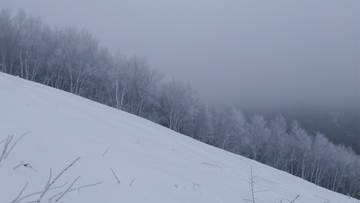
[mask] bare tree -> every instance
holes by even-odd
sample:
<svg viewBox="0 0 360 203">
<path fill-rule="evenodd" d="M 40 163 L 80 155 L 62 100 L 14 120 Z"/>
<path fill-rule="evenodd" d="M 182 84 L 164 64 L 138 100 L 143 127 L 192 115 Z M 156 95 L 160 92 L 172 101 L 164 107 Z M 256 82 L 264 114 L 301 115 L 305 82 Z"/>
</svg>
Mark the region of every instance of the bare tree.
<svg viewBox="0 0 360 203">
<path fill-rule="evenodd" d="M 150 104 L 151 100 L 152 94 L 163 77 L 163 75 L 158 73 L 156 69 L 151 70 L 145 58 L 140 58 L 136 56 L 132 56 L 134 57 L 128 59 L 126 63 L 128 71 L 128 79 L 126 82 L 127 95 L 125 95 L 127 101 L 127 105 L 125 110 L 131 113 L 142 117 L 146 117 L 144 114 L 148 105 Z"/>
<path fill-rule="evenodd" d="M 198 140 L 203 142 L 210 143 L 213 138 L 213 130 L 212 119 L 211 114 L 208 108 L 203 102 L 199 101 L 195 105 L 194 117 L 193 122 L 190 122 L 188 135 Z"/>
<path fill-rule="evenodd" d="M 270 122 L 269 130 L 270 128 L 270 134 L 269 138 L 268 143 L 266 146 L 266 162 L 267 164 L 276 168 L 280 169 L 283 167 L 285 150 L 286 139 L 288 138 L 287 129 L 287 124 L 285 118 L 280 115 Z"/>
<path fill-rule="evenodd" d="M 82 95 L 82 89 L 84 85 L 93 73 L 95 66 L 96 55 L 98 50 L 98 40 L 91 35 L 88 31 L 84 29 L 78 30 L 76 26 L 72 26 L 61 29 L 56 30 L 56 34 L 59 39 L 59 47 L 56 51 L 56 55 L 59 57 L 60 61 L 59 65 L 61 65 L 63 69 L 67 70 L 68 77 L 67 79 L 69 87 L 70 92 L 78 95 Z"/>
<path fill-rule="evenodd" d="M 312 141 L 313 143 L 312 139 L 306 131 L 302 128 L 298 122 L 294 120 L 292 124 L 291 125 L 291 131 L 289 135 L 289 140 L 288 138 L 286 142 L 287 160 L 288 163 L 286 164 L 288 168 L 285 170 L 292 174 L 296 175 L 300 177 L 305 177 L 306 170 L 308 169 L 309 163 L 309 157 L 311 149 Z"/>
<path fill-rule="evenodd" d="M 260 115 L 256 115 L 252 117 L 251 118 L 251 122 L 247 125 L 246 138 L 246 145 L 245 145 L 248 151 L 249 155 L 250 158 L 258 161 L 262 161 L 265 156 L 265 146 L 268 141 L 270 135 L 270 131 L 268 127 L 267 126 L 267 122 L 264 117 L 264 116 Z"/>
<path fill-rule="evenodd" d="M 328 160 L 328 156 L 330 147 L 330 143 L 328 139 L 322 134 L 321 133 L 317 133 L 313 142 L 312 148 L 310 156 L 311 158 L 311 162 L 309 168 L 310 169 L 309 174 L 309 180 L 317 185 L 319 185 L 328 169 L 328 162 L 332 160 Z M 303 177 L 301 178 L 305 178 L 307 177 Z"/>
<path fill-rule="evenodd" d="M 107 70 L 107 76 L 110 80 L 110 84 L 107 88 L 110 96 L 113 101 L 113 105 L 114 107 L 119 109 L 123 109 L 124 104 L 125 100 L 125 95 L 127 91 L 128 88 L 127 88 L 129 81 L 130 72 L 126 62 L 127 59 L 126 56 L 117 51 L 110 61 L 112 61 L 110 66 Z"/>
<path fill-rule="evenodd" d="M 187 125 L 189 121 L 191 121 L 194 115 L 195 100 L 194 93 L 189 85 L 185 85 L 179 80 L 173 78 L 172 80 L 162 85 L 160 92 L 160 96 L 159 100 L 161 120 L 160 122 L 165 126 L 177 132 L 179 132 Z"/>
<path fill-rule="evenodd" d="M 214 130 L 213 133 L 216 141 L 216 145 L 223 149 L 233 152 L 241 153 L 242 149 L 241 142 L 243 136 L 246 130 L 246 120 L 242 112 L 237 109 L 233 106 L 226 106 L 220 108 L 216 106 L 213 110 L 213 126 Z"/>
</svg>

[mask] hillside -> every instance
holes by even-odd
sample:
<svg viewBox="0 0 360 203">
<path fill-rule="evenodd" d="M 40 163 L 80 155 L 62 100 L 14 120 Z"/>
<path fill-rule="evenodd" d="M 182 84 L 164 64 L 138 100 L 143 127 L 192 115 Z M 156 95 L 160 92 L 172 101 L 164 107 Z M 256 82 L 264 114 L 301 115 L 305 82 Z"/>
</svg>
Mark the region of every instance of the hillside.
<svg viewBox="0 0 360 203">
<path fill-rule="evenodd" d="M 10 146 L 23 134 L 30 131 L 16 145 L 7 158 L 0 162 L 0 202 L 11 202 L 17 197 L 24 186 L 28 184 L 21 197 L 43 190 L 49 181 L 49 172 L 51 167 L 51 181 L 60 173 L 64 172 L 54 183 L 52 187 L 64 186 L 47 192 L 41 202 L 48 202 L 48 199 L 59 193 L 65 194 L 58 202 L 109 202 L 125 202 L 130 203 L 149 202 L 191 202 L 216 203 L 249 202 L 252 198 L 251 188 L 253 189 L 256 202 L 336 203 L 359 203 L 360 201 L 335 193 L 283 172 L 240 156 L 218 149 L 177 133 L 146 120 L 65 92 L 8 75 L 0 73 L 0 146 L 2 151 L 7 135 L 15 135 Z M 19 202 L 35 201 L 41 194 L 35 194 Z M 74 183 L 71 188 L 75 188 L 88 185 L 88 187 L 64 193 Z M 65 171 L 62 171 L 79 157 L 82 157 Z M 121 182 L 117 183 L 112 169 Z M 251 178 L 255 184 L 251 187 Z"/>
<path fill-rule="evenodd" d="M 259 114 L 264 115 L 268 120 L 272 119 L 281 114 L 289 123 L 294 120 L 298 121 L 304 129 L 312 135 L 315 135 L 319 132 L 325 134 L 328 139 L 335 144 L 349 146 L 359 155 L 360 153 L 360 128 L 359 124 L 360 120 L 360 105 L 356 106 L 342 106 L 328 105 L 324 104 L 323 106 L 309 105 L 309 106 L 294 108 L 281 108 L 259 109 L 249 109 L 243 108 L 247 115 L 253 116 L 251 115 Z"/>
</svg>

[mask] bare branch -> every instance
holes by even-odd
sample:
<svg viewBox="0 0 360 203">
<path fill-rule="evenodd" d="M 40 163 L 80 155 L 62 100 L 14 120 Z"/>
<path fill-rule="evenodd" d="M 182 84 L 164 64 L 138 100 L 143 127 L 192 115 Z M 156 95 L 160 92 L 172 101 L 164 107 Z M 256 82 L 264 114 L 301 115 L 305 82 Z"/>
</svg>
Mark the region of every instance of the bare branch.
<svg viewBox="0 0 360 203">
<path fill-rule="evenodd" d="M 295 201 L 300 195 L 298 195 L 291 201 L 290 202 L 290 203 L 294 203 Z"/>
<path fill-rule="evenodd" d="M 195 185 L 196 186 L 200 187 L 200 185 L 196 183 L 193 183 L 193 191 L 195 189 Z"/>
<path fill-rule="evenodd" d="M 76 178 L 73 182 L 63 193 L 60 197 L 56 199 L 56 203 L 57 202 L 68 192 L 69 192 L 69 191 L 73 185 L 81 176 L 80 176 Z"/>
<path fill-rule="evenodd" d="M 98 183 L 90 184 L 86 185 L 78 187 L 78 188 L 71 189 L 69 192 L 76 190 L 80 190 L 80 189 L 92 186 L 95 186 L 102 183 L 100 182 L 96 182 Z"/>
<path fill-rule="evenodd" d="M 110 169 L 115 177 L 118 183 L 120 183 L 120 182 L 117 176 L 111 167 Z"/>
<path fill-rule="evenodd" d="M 279 200 L 281 200 L 278 202 L 283 203 L 284 200 L 289 203 L 294 203 L 296 199 L 299 199 L 297 198 L 301 195 L 297 195 L 293 200 L 290 200 L 286 198 L 280 198 L 273 201 L 275 202 Z"/>
<path fill-rule="evenodd" d="M 75 160 L 67 167 L 62 171 L 61 172 L 58 176 L 56 176 L 52 182 L 46 186 L 43 192 L 39 198 L 38 198 L 36 202 L 39 203 L 47 191 L 48 191 L 52 184 L 54 184 L 57 179 L 68 169 L 82 157 L 79 157 Z"/>
<path fill-rule="evenodd" d="M 56 176 L 51 182 L 52 172 L 52 168 L 50 168 L 50 173 L 49 178 L 45 187 L 44 190 L 37 192 L 32 193 L 20 198 L 21 195 L 25 189 L 28 184 L 28 182 L 25 186 L 20 193 L 12 203 L 18 203 L 23 200 L 29 197 L 36 195 L 41 195 L 35 200 L 30 202 L 32 202 L 39 203 L 45 195 L 47 191 L 48 191 L 64 187 L 67 183 L 67 181 L 64 185 L 56 187 L 51 188 L 51 187 L 61 175 L 78 161 L 81 157 L 79 157 L 75 160 L 68 166 L 63 170 L 62 170 L 58 176 Z M 102 182 L 100 182 L 93 184 L 86 185 L 79 187 L 71 189 L 71 188 L 75 183 L 81 176 L 80 176 L 75 179 L 65 191 L 57 194 L 53 196 L 49 199 L 50 201 L 54 198 L 58 196 L 59 196 L 56 200 L 56 202 L 60 200 L 64 195 L 70 192 L 76 190 L 80 191 L 79 190 L 83 188 L 97 185 L 101 183 Z"/>
<path fill-rule="evenodd" d="M 18 165 L 14 167 L 13 166 L 13 170 L 14 170 L 23 165 L 25 164 L 23 163 L 22 163 Z"/>
<path fill-rule="evenodd" d="M 5 159 L 5 155 L 8 147 L 13 137 L 13 135 L 8 135 L 7 140 L 6 138 L 5 143 L 2 154 L 1 153 L 0 162 L 1 162 L 4 157 Z"/>
<path fill-rule="evenodd" d="M 254 190 L 254 186 L 256 182 L 254 180 L 253 171 L 252 170 L 252 166 L 251 168 L 251 183 L 250 181 L 251 188 L 252 202 L 255 203 L 255 199 L 254 192 L 255 194 Z"/>
<path fill-rule="evenodd" d="M 1 144 L 7 140 L 8 139 L 5 139 L 1 141 L 0 144 Z"/>
<path fill-rule="evenodd" d="M 22 197 L 15 202 L 13 203 L 18 203 L 24 199 L 25 199 L 32 196 L 39 194 L 42 194 L 43 192 L 44 191 L 41 191 L 37 192 L 31 193 L 23 197 Z M 58 189 L 64 187 L 67 183 L 66 181 L 66 183 L 60 186 L 48 189 L 48 191 Z M 36 202 L 37 200 L 33 201 L 31 202 Z"/>
<path fill-rule="evenodd" d="M 216 165 L 205 162 L 200 163 L 203 164 L 204 164 L 213 166 L 219 168 L 223 170 L 221 167 Z"/>
<path fill-rule="evenodd" d="M 130 186 L 132 186 L 132 184 L 136 178 L 135 178 L 131 181 Z"/>
<path fill-rule="evenodd" d="M 26 135 L 30 133 L 32 131 L 29 131 L 27 132 L 18 138 L 7 153 L 4 157 L 5 158 L 9 155 L 12 150 L 19 140 L 21 139 Z"/>
<path fill-rule="evenodd" d="M 108 147 L 105 152 L 104 152 L 102 156 L 104 156 L 110 148 L 111 147 Z"/>
<path fill-rule="evenodd" d="M 49 178 L 47 182 L 47 184 L 46 184 L 44 189 L 47 189 L 45 188 L 49 185 L 52 175 L 52 169 L 50 166 L 50 173 Z"/>
<path fill-rule="evenodd" d="M 79 190 L 83 188 L 94 186 L 99 185 L 97 184 L 101 184 L 101 182 L 96 182 L 98 183 L 90 184 L 86 185 L 71 189 L 67 192 L 67 193 L 71 192 L 75 190 Z M 50 198 L 49 200 L 51 200 L 57 196 L 61 195 L 63 193 L 59 193 L 55 195 Z"/>
<path fill-rule="evenodd" d="M 251 171 L 250 169 L 251 176 L 250 177 L 250 181 L 244 180 L 245 181 L 250 185 L 250 191 L 251 199 L 245 199 L 243 200 L 248 201 L 254 203 L 255 203 L 255 199 L 256 200 L 262 201 L 256 198 L 255 197 L 255 193 L 268 191 L 266 190 L 256 191 L 255 192 L 254 187 L 256 183 L 255 178 L 258 176 L 254 176 L 253 173 L 252 166 L 250 166 Z"/>
<path fill-rule="evenodd" d="M 29 182 L 27 182 L 19 194 L 12 202 L 13 203 L 17 202 L 17 201 L 20 197 L 22 193 L 23 193 L 27 186 Z"/>
</svg>

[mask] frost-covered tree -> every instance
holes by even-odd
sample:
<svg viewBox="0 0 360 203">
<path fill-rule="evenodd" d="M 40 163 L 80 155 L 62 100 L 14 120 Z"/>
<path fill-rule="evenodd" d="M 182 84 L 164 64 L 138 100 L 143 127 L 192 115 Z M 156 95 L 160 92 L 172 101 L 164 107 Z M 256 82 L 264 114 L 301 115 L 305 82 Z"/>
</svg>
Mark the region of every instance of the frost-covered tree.
<svg viewBox="0 0 360 203">
<path fill-rule="evenodd" d="M 79 95 L 83 95 L 82 88 L 90 78 L 95 68 L 96 60 L 96 56 L 98 49 L 98 40 L 92 36 L 93 35 L 84 29 L 79 30 L 76 26 L 68 27 L 59 29 L 54 33 L 58 36 L 55 36 L 59 39 L 58 43 L 58 47 L 55 54 L 59 61 L 60 67 L 64 70 L 66 70 L 67 76 L 66 80 L 68 83 L 68 91 L 75 94 Z"/>
<path fill-rule="evenodd" d="M 111 101 L 113 107 L 120 109 L 123 109 L 125 93 L 126 94 L 129 77 L 129 72 L 128 67 L 126 63 L 126 55 L 121 54 L 118 50 L 113 57 L 112 55 L 110 66 L 106 70 L 106 76 L 108 79 L 107 91 Z"/>
<path fill-rule="evenodd" d="M 113 102 L 109 93 L 108 88 L 110 85 L 110 79 L 108 76 L 107 72 L 111 67 L 111 55 L 106 47 L 99 47 L 97 54 L 95 54 L 96 59 L 94 59 L 93 69 L 92 70 L 88 80 L 86 80 L 82 87 L 82 96 L 101 103 L 106 105 L 113 106 Z"/>
<path fill-rule="evenodd" d="M 296 175 L 300 177 L 305 178 L 306 170 L 308 170 L 309 162 L 309 158 L 312 142 L 312 140 L 309 134 L 302 128 L 298 122 L 294 120 L 292 124 L 291 125 L 291 130 L 289 135 L 289 139 L 287 139 L 286 146 L 286 151 L 287 167 L 286 171 L 290 172 L 292 174 Z"/>
<path fill-rule="evenodd" d="M 288 139 L 287 128 L 287 124 L 285 118 L 280 115 L 270 122 L 269 130 L 270 128 L 270 133 L 268 142 L 266 146 L 266 162 L 267 164 L 276 168 L 281 169 L 285 160 L 284 159 L 285 149 L 286 139 Z"/>
<path fill-rule="evenodd" d="M 125 89 L 120 90 L 125 92 L 126 106 L 124 107 L 127 112 L 143 117 L 147 117 L 149 112 L 146 108 L 150 106 L 153 94 L 155 91 L 159 82 L 160 82 L 163 77 L 156 69 L 151 69 L 145 58 L 143 57 L 140 58 L 135 55 L 127 60 L 125 65 L 126 69 L 125 72 L 128 71 L 126 74 L 125 85 L 124 84 Z"/>
<path fill-rule="evenodd" d="M 193 117 L 193 122 L 190 123 L 190 128 L 188 128 L 189 132 L 188 131 L 188 135 L 198 140 L 206 143 L 210 143 L 213 138 L 213 130 L 212 119 L 211 114 L 208 108 L 204 103 L 199 101 L 195 105 L 195 109 Z"/>
<path fill-rule="evenodd" d="M 182 132 L 186 126 L 193 120 L 195 108 L 195 94 L 191 88 L 189 84 L 188 85 L 184 85 L 181 80 L 178 80 L 174 78 L 170 81 L 166 82 L 161 86 L 160 90 L 159 101 L 159 105 L 160 123 L 165 126 L 177 132 Z"/>
<path fill-rule="evenodd" d="M 245 117 L 242 112 L 237 109 L 233 106 L 229 106 L 221 107 L 214 106 L 212 111 L 212 115 L 213 133 L 215 145 L 221 148 L 232 152 L 241 153 L 242 151 L 241 139 L 245 132 L 246 121 Z"/>
<path fill-rule="evenodd" d="M 263 161 L 264 158 L 266 154 L 265 153 L 265 147 L 267 142 L 268 142 L 270 134 L 270 131 L 267 125 L 267 121 L 265 120 L 264 116 L 260 115 L 256 115 L 252 117 L 251 116 L 251 121 L 247 126 L 245 145 L 245 147 L 247 150 L 247 155 L 252 159 L 259 161 Z"/>
<path fill-rule="evenodd" d="M 359 177 L 360 171 L 358 167 L 360 159 L 359 156 L 355 155 L 353 150 L 342 145 L 332 147 L 330 152 L 327 156 L 328 159 L 331 159 L 327 167 L 328 170 L 325 175 L 327 179 L 323 178 L 319 185 L 326 187 L 331 190 L 338 192 L 344 193 L 348 193 L 354 195 L 360 191 L 360 175 Z"/>
<path fill-rule="evenodd" d="M 308 177 L 310 181 L 318 185 L 320 185 L 320 184 L 326 173 L 329 168 L 329 162 L 332 160 L 328 159 L 330 153 L 329 149 L 331 149 L 329 140 L 323 134 L 319 133 L 317 133 L 314 139 L 311 152 L 310 157 L 311 162 L 309 168 L 309 177 Z M 307 177 L 302 177 L 305 178 Z"/>
<path fill-rule="evenodd" d="M 40 67 L 44 64 L 47 53 L 47 41 L 46 39 L 49 35 L 47 26 L 44 26 L 40 18 L 28 17 L 24 10 L 20 9 L 13 19 L 15 42 L 16 40 L 15 47 L 16 53 L 17 72 L 19 76 L 28 80 L 34 81 L 39 71 Z"/>
</svg>

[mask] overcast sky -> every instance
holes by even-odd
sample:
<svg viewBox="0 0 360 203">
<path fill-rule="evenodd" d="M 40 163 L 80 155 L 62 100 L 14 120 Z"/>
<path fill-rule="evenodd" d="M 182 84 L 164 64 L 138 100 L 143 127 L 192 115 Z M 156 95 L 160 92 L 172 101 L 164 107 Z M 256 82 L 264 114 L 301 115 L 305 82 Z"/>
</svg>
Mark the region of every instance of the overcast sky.
<svg viewBox="0 0 360 203">
<path fill-rule="evenodd" d="M 268 107 L 317 103 L 321 104 L 329 102 L 347 105 L 353 104 L 359 106 L 360 98 L 360 0 L 322 1 L 318 0 L 288 1 L 212 0 L 143 0 L 102 0 L 1 0 L 0 8 L 10 8 L 14 14 L 21 7 L 28 14 L 41 17 L 42 21 L 52 27 L 57 26 L 61 27 L 72 25 L 87 29 L 114 53 L 116 49 L 129 56 L 134 55 L 145 56 L 152 67 L 166 72 L 169 77 L 173 75 L 185 81 L 189 81 L 202 97 L 211 100 L 224 101 L 247 107 L 251 105 Z"/>
</svg>

